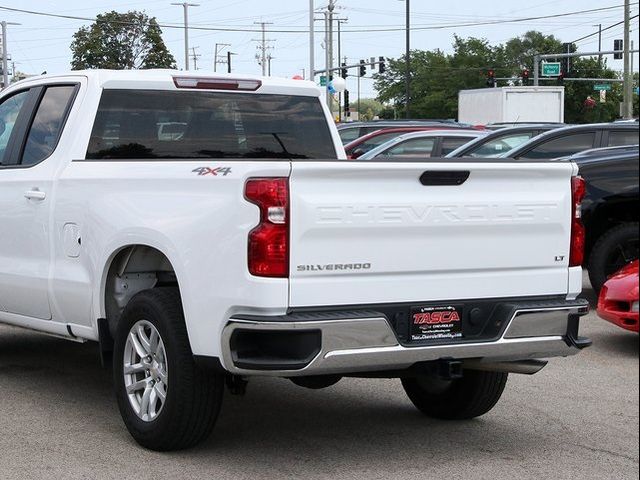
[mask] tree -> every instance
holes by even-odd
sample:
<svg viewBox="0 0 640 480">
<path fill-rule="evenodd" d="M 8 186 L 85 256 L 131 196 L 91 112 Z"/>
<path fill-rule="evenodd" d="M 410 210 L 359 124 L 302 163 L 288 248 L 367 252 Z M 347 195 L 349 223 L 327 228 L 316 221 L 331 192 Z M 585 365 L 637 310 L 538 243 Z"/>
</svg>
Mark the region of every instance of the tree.
<svg viewBox="0 0 640 480">
<path fill-rule="evenodd" d="M 543 55 L 563 52 L 563 43 L 552 35 L 547 35 L 530 30 L 520 37 L 511 39 L 502 45 L 493 46 L 483 39 L 454 37 L 453 54 L 446 54 L 439 50 L 429 51 L 411 51 L 411 89 L 410 116 L 416 118 L 457 118 L 458 91 L 465 89 L 485 88 L 488 70 L 493 69 L 497 78 L 518 78 L 524 68 L 530 69 L 533 78 L 533 59 L 535 52 Z M 594 109 L 584 109 L 584 101 L 588 95 L 594 95 L 593 85 L 587 82 L 573 82 L 568 80 L 564 82 L 565 88 L 565 122 L 570 123 L 581 123 L 595 121 L 611 121 L 617 117 L 617 104 L 620 100 L 620 88 L 616 84 L 608 94 L 606 104 L 598 104 Z M 382 114 L 388 117 L 394 110 L 403 112 L 406 104 L 405 81 L 405 61 L 402 57 L 396 60 L 391 59 L 386 72 L 375 77 L 379 100 L 384 103 L 390 102 L 395 108 Z M 617 73 L 607 68 L 606 62 L 598 63 L 596 58 L 572 58 L 569 77 L 615 78 Z M 570 52 L 576 51 L 575 45 L 571 45 Z M 542 85 L 554 85 L 545 81 Z"/>
<path fill-rule="evenodd" d="M 176 63 L 174 57 L 168 50 L 161 37 L 162 32 L 157 23 L 155 17 L 149 17 L 144 12 L 131 11 L 124 13 L 112 11 L 97 16 L 95 23 L 87 27 L 80 28 L 73 36 L 71 47 L 73 55 L 71 65 L 73 70 L 98 68 L 111 69 L 138 69 L 161 68 L 175 68 Z"/>
<path fill-rule="evenodd" d="M 365 121 L 369 121 L 373 119 L 377 116 L 383 111 L 384 107 L 380 102 L 375 99 L 371 98 L 362 98 L 359 103 L 361 104 L 358 106 L 358 102 L 351 102 L 350 107 L 351 111 L 357 111 L 359 106 L 361 110 L 359 113 L 359 119 Z"/>
</svg>

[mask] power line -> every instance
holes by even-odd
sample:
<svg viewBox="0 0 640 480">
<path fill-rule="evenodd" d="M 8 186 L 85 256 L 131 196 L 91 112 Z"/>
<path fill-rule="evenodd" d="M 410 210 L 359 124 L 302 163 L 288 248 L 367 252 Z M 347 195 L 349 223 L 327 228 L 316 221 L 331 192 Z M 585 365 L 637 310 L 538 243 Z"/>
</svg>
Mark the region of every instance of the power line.
<svg viewBox="0 0 640 480">
<path fill-rule="evenodd" d="M 617 26 L 621 25 L 625 23 L 624 20 L 619 22 L 602 29 L 600 30 L 602 31 L 595 32 L 584 36 L 570 42 L 568 43 L 576 43 L 583 40 L 600 34 L 600 33 L 613 28 Z M 636 15 L 632 17 L 630 18 L 632 19 L 638 18 L 638 16 L 640 15 Z"/>
<path fill-rule="evenodd" d="M 511 23 L 520 23 L 529 21 L 563 17 L 588 13 L 599 12 L 622 8 L 622 5 L 612 5 L 612 6 L 541 16 L 506 19 L 477 22 L 471 22 L 455 24 L 437 24 L 429 26 L 412 27 L 410 31 L 433 30 L 439 30 L 443 29 L 492 25 Z M 58 14 L 0 6 L 0 10 L 42 16 L 66 19 L 127 25 L 131 25 L 133 22 L 100 20 L 95 18 Z M 193 30 L 233 32 L 255 32 L 260 33 L 261 29 L 249 28 L 211 27 L 198 26 L 195 25 L 188 27 Z M 406 28 L 395 27 L 393 28 L 382 28 L 378 29 L 366 28 L 345 29 L 342 33 L 356 33 L 389 32 L 405 31 Z M 308 29 L 290 30 L 283 29 L 279 30 L 270 30 L 271 33 L 289 33 L 296 34 L 309 33 Z M 184 25 L 170 24 L 157 24 L 161 28 L 184 29 Z M 639 2 L 635 2 L 630 5 L 637 5 Z"/>
</svg>

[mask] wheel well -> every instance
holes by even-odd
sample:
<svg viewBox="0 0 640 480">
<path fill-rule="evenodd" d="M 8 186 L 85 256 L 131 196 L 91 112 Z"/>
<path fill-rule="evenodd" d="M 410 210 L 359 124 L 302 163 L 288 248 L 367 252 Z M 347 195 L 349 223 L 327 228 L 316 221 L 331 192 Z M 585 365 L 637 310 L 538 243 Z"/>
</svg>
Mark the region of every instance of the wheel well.
<svg viewBox="0 0 640 480">
<path fill-rule="evenodd" d="M 633 201 L 618 202 L 604 206 L 596 211 L 593 216 L 589 221 L 587 227 L 587 233 L 585 253 L 585 258 L 587 262 L 592 249 L 600 237 L 612 228 L 627 222 L 637 222 L 637 212 L 640 204 L 637 199 Z"/>
<path fill-rule="evenodd" d="M 104 301 L 106 317 L 111 336 L 115 336 L 115 330 L 123 310 L 131 298 L 141 291 L 160 286 L 178 286 L 175 272 L 168 258 L 161 252 L 155 248 L 143 245 L 131 245 L 120 250 L 112 260 L 108 270 L 105 287 L 105 297 Z"/>
</svg>

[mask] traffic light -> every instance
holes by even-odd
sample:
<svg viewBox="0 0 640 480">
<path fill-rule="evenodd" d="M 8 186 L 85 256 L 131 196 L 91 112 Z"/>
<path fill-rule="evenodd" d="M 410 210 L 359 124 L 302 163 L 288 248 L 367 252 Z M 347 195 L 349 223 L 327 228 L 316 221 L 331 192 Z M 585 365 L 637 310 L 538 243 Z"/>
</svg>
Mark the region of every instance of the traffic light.
<svg viewBox="0 0 640 480">
<path fill-rule="evenodd" d="M 349 117 L 350 115 L 350 106 L 349 91 L 345 90 L 343 94 L 344 96 L 344 110 L 345 116 Z"/>
<path fill-rule="evenodd" d="M 348 77 L 348 71 L 346 67 L 346 63 L 342 63 L 341 65 L 342 67 L 341 72 L 341 76 L 344 80 L 345 79 Z"/>
<path fill-rule="evenodd" d="M 385 57 L 381 56 L 379 58 L 379 73 L 381 74 L 385 73 L 386 70 Z"/>
<path fill-rule="evenodd" d="M 487 78 L 486 83 L 488 87 L 493 87 L 496 85 L 495 72 L 493 69 L 489 69 L 487 73 Z"/>
<path fill-rule="evenodd" d="M 366 74 L 366 65 L 365 60 L 360 60 L 359 75 L 360 77 L 364 77 Z"/>
<path fill-rule="evenodd" d="M 526 67 L 522 72 L 522 84 L 524 85 L 528 85 L 530 73 L 528 69 Z"/>
<path fill-rule="evenodd" d="M 623 57 L 623 52 L 622 54 L 623 46 L 623 40 L 619 39 L 615 39 L 617 40 L 614 40 L 614 49 L 615 51 L 619 51 L 621 53 L 614 53 L 614 59 L 622 59 Z"/>
</svg>

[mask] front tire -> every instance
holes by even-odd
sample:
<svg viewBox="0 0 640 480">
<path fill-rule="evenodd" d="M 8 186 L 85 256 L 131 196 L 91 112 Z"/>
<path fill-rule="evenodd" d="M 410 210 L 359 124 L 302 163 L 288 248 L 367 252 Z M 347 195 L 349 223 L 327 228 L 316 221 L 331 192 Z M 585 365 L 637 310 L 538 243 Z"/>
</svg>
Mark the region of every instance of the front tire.
<svg viewBox="0 0 640 480">
<path fill-rule="evenodd" d="M 482 415 L 488 412 L 496 405 L 504 390 L 508 376 L 508 373 L 470 370 L 464 370 L 463 378 L 449 380 L 443 380 L 434 375 L 425 375 L 403 378 L 402 385 L 409 398 L 416 408 L 426 415 L 437 419 L 456 420 L 471 419 Z"/>
<path fill-rule="evenodd" d="M 157 288 L 141 292 L 134 296 L 124 310 L 116 332 L 113 357 L 115 390 L 119 408 L 126 427 L 135 440 L 143 447 L 158 451 L 168 451 L 188 448 L 206 439 L 212 431 L 220 409 L 224 387 L 224 379 L 222 375 L 200 369 L 194 361 L 187 334 L 179 292 L 177 288 Z"/>
</svg>

